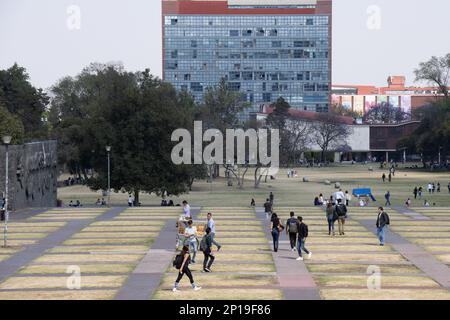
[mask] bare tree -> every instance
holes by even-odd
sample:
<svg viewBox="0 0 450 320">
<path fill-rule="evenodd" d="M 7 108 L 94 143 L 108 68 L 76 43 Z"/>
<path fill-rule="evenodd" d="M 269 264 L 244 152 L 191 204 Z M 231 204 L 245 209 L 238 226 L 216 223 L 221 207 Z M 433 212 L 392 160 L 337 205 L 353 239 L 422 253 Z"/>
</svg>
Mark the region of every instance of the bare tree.
<svg viewBox="0 0 450 320">
<path fill-rule="evenodd" d="M 450 53 L 443 57 L 439 57 L 433 56 L 429 61 L 420 63 L 419 68 L 414 71 L 416 77 L 416 81 L 426 81 L 434 84 L 438 86 L 440 91 L 445 97 L 449 98 L 449 92 L 448 88 L 450 80 Z"/>
<path fill-rule="evenodd" d="M 312 124 L 312 141 L 316 143 L 321 149 L 321 161 L 324 162 L 325 160 L 325 156 L 329 149 L 333 147 L 340 149 L 347 144 L 346 140 L 351 133 L 351 130 L 349 126 L 345 124 L 340 122 L 334 115 L 328 114 L 323 113 L 323 114 L 318 115 L 318 120 Z"/>
<path fill-rule="evenodd" d="M 310 134 L 309 133 L 311 129 L 311 125 L 309 122 L 294 118 L 295 117 L 291 117 L 287 119 L 285 126 L 285 130 L 283 130 L 284 139 L 282 143 L 286 144 L 282 146 L 282 150 L 286 153 L 287 160 L 289 164 L 296 164 L 298 157 L 300 153 L 306 150 L 311 140 Z"/>
</svg>

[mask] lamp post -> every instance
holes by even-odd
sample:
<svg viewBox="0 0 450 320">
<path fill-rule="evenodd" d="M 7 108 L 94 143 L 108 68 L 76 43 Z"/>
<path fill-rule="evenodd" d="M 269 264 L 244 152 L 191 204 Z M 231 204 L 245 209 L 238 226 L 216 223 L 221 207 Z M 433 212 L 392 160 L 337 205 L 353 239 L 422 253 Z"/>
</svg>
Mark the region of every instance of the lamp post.
<svg viewBox="0 0 450 320">
<path fill-rule="evenodd" d="M 5 209 L 4 216 L 4 247 L 7 247 L 8 229 L 8 222 L 9 218 L 8 207 L 8 203 L 9 181 L 9 146 L 11 142 L 12 138 L 11 136 L 3 136 L 2 139 L 6 148 L 5 177 L 5 192 L 4 211 Z"/>
<path fill-rule="evenodd" d="M 441 146 L 439 146 L 439 160 L 438 161 L 440 167 L 441 164 L 441 150 L 444 148 Z"/>
<path fill-rule="evenodd" d="M 109 208 L 111 205 L 110 192 L 111 194 L 110 179 L 110 158 L 111 146 L 106 146 L 107 155 L 108 171 L 108 204 Z"/>
</svg>

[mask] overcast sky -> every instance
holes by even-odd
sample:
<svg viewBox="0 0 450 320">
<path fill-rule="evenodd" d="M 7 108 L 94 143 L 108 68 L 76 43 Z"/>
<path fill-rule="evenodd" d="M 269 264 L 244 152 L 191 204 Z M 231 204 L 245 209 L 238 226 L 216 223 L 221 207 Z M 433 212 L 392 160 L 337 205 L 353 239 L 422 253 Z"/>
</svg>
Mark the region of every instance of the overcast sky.
<svg viewBox="0 0 450 320">
<path fill-rule="evenodd" d="M 148 68 L 156 75 L 161 76 L 161 5 L 159 0 L 0 0 L 0 70 L 9 67 L 15 62 L 27 68 L 33 84 L 46 89 L 65 75 L 75 75 L 91 62 L 122 61 L 127 69 L 133 71 Z M 450 1 L 442 0 L 340 0 L 334 0 L 333 41 L 333 83 L 338 84 L 366 84 L 385 85 L 388 75 L 406 75 L 408 83 L 413 83 L 413 70 L 419 62 L 427 59 L 433 55 L 443 55 L 450 52 L 450 43 L 448 39 L 450 28 Z M 80 9 L 80 30 L 77 23 L 77 8 Z"/>
</svg>

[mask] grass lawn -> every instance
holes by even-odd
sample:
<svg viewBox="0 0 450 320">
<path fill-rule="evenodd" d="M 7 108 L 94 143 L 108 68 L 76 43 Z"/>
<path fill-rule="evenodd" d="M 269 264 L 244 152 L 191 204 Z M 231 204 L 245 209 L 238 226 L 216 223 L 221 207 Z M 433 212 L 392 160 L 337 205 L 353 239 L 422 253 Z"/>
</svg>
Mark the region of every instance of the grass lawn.
<svg viewBox="0 0 450 320">
<path fill-rule="evenodd" d="M 288 179 L 283 168 L 275 179 L 263 182 L 258 190 L 253 187 L 252 174 L 247 174 L 243 189 L 238 188 L 236 182 L 233 187 L 227 187 L 225 178 L 216 179 L 212 184 L 201 181 L 194 182 L 193 190 L 188 194 L 178 197 L 170 197 L 176 204 L 180 204 L 185 198 L 193 206 L 206 206 L 205 211 L 212 210 L 216 207 L 248 207 L 252 198 L 256 200 L 257 207 L 261 207 L 271 191 L 275 194 L 275 207 L 280 204 L 284 207 L 298 207 L 311 206 L 315 197 L 322 193 L 327 197 L 335 191 L 333 182 L 340 182 L 342 189 L 350 191 L 355 188 L 362 187 L 370 187 L 380 204 L 384 204 L 384 195 L 388 189 L 391 193 L 391 201 L 393 205 L 403 205 L 408 197 L 413 199 L 412 191 L 415 186 L 426 186 L 430 181 L 439 182 L 445 187 L 450 181 L 450 174 L 446 172 L 439 173 L 422 171 L 414 171 L 398 168 L 392 183 L 383 183 L 380 176 L 388 171 L 379 169 L 377 163 L 368 165 L 342 165 L 325 168 L 297 168 L 298 178 Z M 82 185 L 58 189 L 58 197 L 67 203 L 71 200 L 79 199 L 85 205 L 94 205 L 97 199 L 101 197 L 101 192 L 93 192 Z M 424 193 L 424 199 L 441 207 L 450 207 L 450 196 L 447 191 L 430 195 Z M 142 194 L 140 200 L 143 205 L 150 205 L 159 206 L 162 198 L 153 195 Z M 114 205 L 127 205 L 127 194 L 121 193 L 117 194 L 113 193 L 111 198 Z M 413 207 L 419 208 L 423 206 L 423 199 L 421 200 L 413 200 Z M 301 182 L 303 177 L 309 177 L 310 183 Z M 331 180 L 332 186 L 325 185 L 325 180 Z M 371 166 L 375 169 L 372 173 L 368 170 Z M 182 208 L 174 208 L 172 212 L 181 212 L 176 210 Z"/>
</svg>

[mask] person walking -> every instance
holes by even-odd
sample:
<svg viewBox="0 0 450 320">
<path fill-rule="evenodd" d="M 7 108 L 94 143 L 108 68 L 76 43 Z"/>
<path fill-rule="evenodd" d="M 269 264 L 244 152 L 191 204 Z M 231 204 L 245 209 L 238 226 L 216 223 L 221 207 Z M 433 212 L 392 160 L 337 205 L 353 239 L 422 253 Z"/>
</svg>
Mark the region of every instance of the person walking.
<svg viewBox="0 0 450 320">
<path fill-rule="evenodd" d="M 345 225 L 347 213 L 347 207 L 342 202 L 339 198 L 338 203 L 335 208 L 338 218 L 339 234 L 341 235 L 345 235 Z"/>
<path fill-rule="evenodd" d="M 419 199 L 422 199 L 423 189 L 421 185 L 418 190 L 418 195 Z"/>
<path fill-rule="evenodd" d="M 328 229 L 330 237 L 332 233 L 333 236 L 335 236 L 335 221 L 338 219 L 337 214 L 335 208 L 332 204 L 333 203 L 328 203 L 326 210 L 326 215 L 328 223 Z"/>
<path fill-rule="evenodd" d="M 189 268 L 189 263 L 190 265 L 191 260 L 189 252 L 189 248 L 185 245 L 182 249 L 181 253 L 177 256 L 174 262 L 174 266 L 179 270 L 178 276 L 176 280 L 173 288 L 173 292 L 178 292 L 179 290 L 178 291 L 179 284 L 184 275 L 185 273 L 189 279 L 193 289 L 197 291 L 201 289 L 201 287 L 197 286 L 193 278 L 192 273 Z"/>
<path fill-rule="evenodd" d="M 411 200 L 409 197 L 405 203 L 406 207 L 409 208 L 411 207 Z"/>
<path fill-rule="evenodd" d="M 416 198 L 417 200 L 418 193 L 418 189 L 419 188 L 415 187 L 413 192 L 415 200 Z"/>
<path fill-rule="evenodd" d="M 437 193 L 440 193 L 441 191 L 441 185 L 439 181 L 437 184 Z"/>
<path fill-rule="evenodd" d="M 191 261 L 192 264 L 195 264 L 196 262 L 195 260 L 198 248 L 197 247 L 197 230 L 195 226 L 193 226 L 193 222 L 194 221 L 190 220 L 188 222 L 188 226 L 185 231 L 185 236 L 188 242 L 188 246 L 189 248 L 193 254 Z"/>
<path fill-rule="evenodd" d="M 383 172 L 382 179 L 383 183 L 385 183 L 386 178 L 386 174 L 384 173 Z"/>
<path fill-rule="evenodd" d="M 385 206 L 387 207 L 389 206 L 390 208 L 391 204 L 390 199 L 391 196 L 390 191 L 386 191 L 388 192 L 385 194 L 386 203 Z"/>
<path fill-rule="evenodd" d="M 203 267 L 203 271 L 207 273 L 213 272 L 210 270 L 215 259 L 215 257 L 212 253 L 212 249 L 213 239 L 211 229 L 210 227 L 207 227 L 205 231 L 205 233 L 206 233 L 201 242 L 200 248 L 204 255 Z"/>
<path fill-rule="evenodd" d="M 352 199 L 351 194 L 347 191 L 345 191 L 345 199 L 347 208 L 349 206 Z"/>
<path fill-rule="evenodd" d="M 185 199 L 182 203 L 183 207 L 183 212 L 184 218 L 185 220 L 189 220 L 192 219 L 191 211 L 190 210 L 190 206 L 186 200 Z"/>
<path fill-rule="evenodd" d="M 297 242 L 298 233 L 299 227 L 298 229 L 299 224 L 294 212 L 290 212 L 290 218 L 287 220 L 286 225 L 286 233 L 289 237 L 291 249 L 291 251 L 295 251 Z"/>
<path fill-rule="evenodd" d="M 385 212 L 383 207 L 379 207 L 378 211 L 378 215 L 376 223 L 377 231 L 377 236 L 380 242 L 380 246 L 384 246 L 385 244 L 385 232 L 388 225 L 390 225 L 390 220 L 389 215 Z"/>
<path fill-rule="evenodd" d="M 389 173 L 388 178 L 389 183 L 393 182 L 392 181 L 392 175 L 393 174 Z"/>
<path fill-rule="evenodd" d="M 273 244 L 274 252 L 278 252 L 279 242 L 279 237 L 283 227 L 282 228 L 281 222 L 276 213 L 273 213 L 271 219 L 270 229 L 272 236 L 273 240 Z"/>
<path fill-rule="evenodd" d="M 450 195 L 450 182 L 448 185 L 448 190 Z"/>
<path fill-rule="evenodd" d="M 215 240 L 216 231 L 215 226 L 215 222 L 212 217 L 212 213 L 208 213 L 207 216 L 207 228 L 210 228 L 210 235 L 212 244 L 213 244 L 217 247 L 217 251 L 221 251 L 220 250 L 222 246 Z"/>
<path fill-rule="evenodd" d="M 129 207 L 133 207 L 133 203 L 134 201 L 132 195 L 130 194 L 128 198 L 128 205 Z"/>
<path fill-rule="evenodd" d="M 274 196 L 273 192 L 270 192 L 269 199 L 272 206 L 273 206 L 274 202 Z"/>
<path fill-rule="evenodd" d="M 266 199 L 266 202 L 264 203 L 264 207 L 267 219 L 269 219 L 269 218 L 272 213 L 272 206 L 269 199 Z"/>
<path fill-rule="evenodd" d="M 428 185 L 428 190 L 429 194 L 432 194 L 433 186 L 430 182 Z"/>
<path fill-rule="evenodd" d="M 307 236 L 308 238 L 308 226 L 303 222 L 303 218 L 302 217 L 298 217 L 299 226 L 298 239 L 297 247 L 299 256 L 296 261 L 303 261 L 302 251 L 306 253 L 308 255 L 308 259 L 311 259 L 312 253 L 305 247 Z"/>
</svg>

